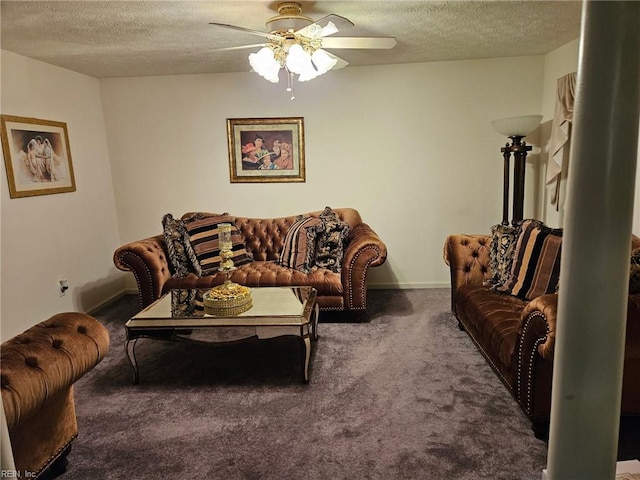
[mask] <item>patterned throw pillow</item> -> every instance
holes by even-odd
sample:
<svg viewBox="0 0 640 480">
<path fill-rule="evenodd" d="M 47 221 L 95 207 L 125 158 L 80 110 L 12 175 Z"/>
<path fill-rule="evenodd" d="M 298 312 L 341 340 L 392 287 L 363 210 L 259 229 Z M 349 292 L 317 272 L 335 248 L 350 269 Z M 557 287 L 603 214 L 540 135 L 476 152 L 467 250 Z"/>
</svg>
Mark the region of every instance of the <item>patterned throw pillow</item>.
<svg viewBox="0 0 640 480">
<path fill-rule="evenodd" d="M 167 213 L 162 219 L 164 240 L 167 248 L 168 256 L 174 271 L 174 275 L 180 277 L 187 275 L 187 273 L 193 270 L 197 273 L 200 268 L 195 254 L 189 241 L 189 236 L 185 228 L 184 222 L 179 219 L 175 219 L 171 214 Z"/>
<path fill-rule="evenodd" d="M 486 281 L 485 285 L 494 288 L 501 286 L 509 279 L 516 245 L 520 229 L 520 225 L 515 226 L 498 224 L 491 227 L 492 239 L 490 249 L 490 261 L 489 263 L 492 274 L 491 278 Z"/>
<path fill-rule="evenodd" d="M 316 241 L 318 234 L 323 228 L 323 224 L 322 220 L 316 217 L 305 217 L 299 216 L 296 220 L 289 228 L 285 236 L 283 248 L 279 256 L 277 263 L 284 266 L 298 270 L 304 273 L 309 273 L 317 268 L 314 263 L 316 252 Z"/>
<path fill-rule="evenodd" d="M 195 308 L 195 301 L 198 290 L 192 289 L 183 290 L 179 289 L 171 289 L 171 314 L 173 318 L 188 317 L 193 315 Z"/>
<path fill-rule="evenodd" d="M 559 279 L 562 238 L 562 230 L 549 228 L 537 220 L 525 220 L 522 224 L 522 229 L 516 245 L 510 277 L 501 287 L 497 287 L 498 291 L 510 294 L 525 300 L 529 300 L 548 293 L 556 293 Z"/>
<path fill-rule="evenodd" d="M 636 250 L 631 253 L 630 271 L 629 288 L 629 294 L 636 294 L 640 293 L 640 250 Z"/>
<path fill-rule="evenodd" d="M 219 224 L 224 223 L 231 223 L 232 226 L 231 233 L 233 260 L 235 266 L 243 265 L 253 261 L 253 257 L 246 249 L 243 237 L 233 222 L 233 218 L 226 214 L 220 215 L 213 215 L 197 214 L 184 220 L 186 230 L 189 236 L 189 241 L 195 253 L 201 272 L 200 276 L 207 275 L 215 275 L 218 271 L 221 261 L 219 243 Z"/>
<path fill-rule="evenodd" d="M 323 223 L 324 227 L 321 233 L 319 234 L 315 259 L 315 264 L 319 267 L 326 268 L 337 273 L 341 273 L 341 266 L 344 253 L 344 247 L 350 232 L 350 228 L 348 222 L 343 222 L 333 210 L 327 206 L 319 216 Z"/>
</svg>

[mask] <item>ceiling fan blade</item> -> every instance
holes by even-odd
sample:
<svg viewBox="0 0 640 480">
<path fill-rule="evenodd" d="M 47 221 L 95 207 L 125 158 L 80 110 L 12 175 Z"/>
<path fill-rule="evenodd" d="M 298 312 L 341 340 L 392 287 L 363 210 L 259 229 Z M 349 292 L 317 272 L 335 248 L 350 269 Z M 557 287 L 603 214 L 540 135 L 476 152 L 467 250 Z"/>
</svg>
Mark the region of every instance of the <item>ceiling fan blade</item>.
<svg viewBox="0 0 640 480">
<path fill-rule="evenodd" d="M 210 25 L 218 26 L 222 27 L 251 34 L 260 36 L 275 40 L 281 39 L 282 38 L 270 33 L 258 31 L 237 26 L 232 25 L 213 22 L 209 22 Z"/>
<path fill-rule="evenodd" d="M 326 16 L 307 26 L 295 32 L 298 34 L 312 38 L 328 36 L 341 30 L 347 28 L 354 26 L 352 22 L 345 18 L 337 15 L 332 14 Z M 327 27 L 324 33 L 317 34 L 326 27 Z"/>
<path fill-rule="evenodd" d="M 216 48 L 211 51 L 229 51 L 254 48 L 263 47 L 264 47 L 268 45 L 267 43 L 263 43 L 259 44 L 253 44 L 237 46 L 229 47 Z"/>
<path fill-rule="evenodd" d="M 397 43 L 396 39 L 393 37 L 327 37 L 322 39 L 322 48 L 332 49 L 389 49 L 394 47 Z"/>
</svg>

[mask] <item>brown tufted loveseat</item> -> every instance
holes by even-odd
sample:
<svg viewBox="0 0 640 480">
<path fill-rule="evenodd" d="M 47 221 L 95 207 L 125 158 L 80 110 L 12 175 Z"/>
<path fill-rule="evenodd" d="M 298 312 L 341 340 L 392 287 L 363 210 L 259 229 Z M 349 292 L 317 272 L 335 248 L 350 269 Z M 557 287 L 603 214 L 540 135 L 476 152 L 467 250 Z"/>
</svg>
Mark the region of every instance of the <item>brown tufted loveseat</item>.
<svg viewBox="0 0 640 480">
<path fill-rule="evenodd" d="M 349 223 L 350 233 L 344 251 L 341 273 L 337 273 L 321 268 L 309 274 L 278 265 L 275 261 L 283 247 L 283 241 L 288 229 L 298 216 L 274 218 L 258 218 L 232 217 L 254 259 L 252 263 L 239 266 L 233 273 L 231 281 L 251 287 L 278 286 L 311 286 L 316 288 L 318 305 L 323 310 L 338 310 L 361 311 L 366 310 L 367 273 L 369 268 L 384 264 L 387 254 L 386 246 L 370 226 L 364 223 L 357 210 L 350 208 L 337 208 L 333 210 L 341 220 Z M 174 277 L 170 264 L 163 235 L 158 235 L 123 245 L 114 252 L 114 263 L 120 270 L 133 272 L 137 282 L 141 306 L 145 307 L 172 289 L 209 288 L 222 283 L 225 277 L 221 274 L 199 277 L 193 272 L 184 277 Z M 305 216 L 319 216 L 321 211 L 303 214 Z M 192 216 L 196 212 L 188 212 L 182 218 Z"/>
<path fill-rule="evenodd" d="M 73 391 L 73 384 L 102 360 L 106 354 L 109 346 L 109 336 L 105 327 L 94 318 L 82 313 L 69 312 L 57 314 L 2 343 L 0 370 L 3 407 L 16 469 L 15 474 L 20 474 L 20 478 L 34 478 L 64 471 L 72 442 L 78 433 Z"/>
<path fill-rule="evenodd" d="M 552 376 L 556 326 L 558 294 L 546 294 L 528 301 L 506 294 L 497 293 L 482 284 L 491 277 L 489 265 L 491 235 L 449 235 L 445 241 L 444 260 L 450 268 L 451 278 L 451 307 L 461 329 L 465 330 L 532 422 L 536 437 L 543 438 L 547 437 L 550 417 Z M 640 294 L 631 294 L 628 299 L 628 305 L 622 400 L 621 414 L 640 414 Z M 640 238 L 633 236 L 632 249 L 640 248 Z"/>
</svg>

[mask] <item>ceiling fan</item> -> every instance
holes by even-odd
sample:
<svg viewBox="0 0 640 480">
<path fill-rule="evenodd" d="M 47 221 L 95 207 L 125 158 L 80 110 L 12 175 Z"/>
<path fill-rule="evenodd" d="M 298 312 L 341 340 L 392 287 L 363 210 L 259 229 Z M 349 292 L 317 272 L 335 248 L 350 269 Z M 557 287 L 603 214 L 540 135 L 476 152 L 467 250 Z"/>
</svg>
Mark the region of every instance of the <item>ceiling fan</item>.
<svg viewBox="0 0 640 480">
<path fill-rule="evenodd" d="M 332 69 L 344 68 L 349 63 L 324 49 L 391 49 L 397 44 L 396 39 L 392 37 L 330 37 L 340 30 L 354 25 L 351 21 L 338 15 L 330 14 L 316 21 L 302 13 L 302 5 L 297 2 L 282 2 L 277 7 L 278 14 L 266 21 L 267 32 L 259 31 L 233 25 L 211 22 L 209 24 L 262 37 L 267 40 L 262 43 L 223 48 L 216 50 L 232 50 L 262 47 L 258 52 L 249 55 L 249 61 L 254 71 L 273 83 L 279 82 L 279 70 L 283 68 L 288 72 L 289 90 L 291 90 L 294 74 L 298 75 L 298 81 L 307 81 Z"/>
</svg>

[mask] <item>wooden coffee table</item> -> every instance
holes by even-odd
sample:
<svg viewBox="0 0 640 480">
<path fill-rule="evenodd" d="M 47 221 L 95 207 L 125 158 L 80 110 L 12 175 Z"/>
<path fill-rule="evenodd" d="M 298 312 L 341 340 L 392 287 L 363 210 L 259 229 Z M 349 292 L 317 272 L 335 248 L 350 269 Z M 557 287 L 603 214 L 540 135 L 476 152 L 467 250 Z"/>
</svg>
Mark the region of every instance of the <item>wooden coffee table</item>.
<svg viewBox="0 0 640 480">
<path fill-rule="evenodd" d="M 139 338 L 148 338 L 158 340 L 213 344 L 229 343 L 251 338 L 265 339 L 286 336 L 299 337 L 302 347 L 302 361 L 303 383 L 309 383 L 309 365 L 311 349 L 311 340 L 318 340 L 317 332 L 319 308 L 316 302 L 317 291 L 311 287 L 263 287 L 252 289 L 253 307 L 246 312 L 234 317 L 222 317 L 205 314 L 202 302 L 202 295 L 207 290 L 172 290 L 131 318 L 125 325 L 126 334 L 125 351 L 133 370 L 133 383 L 137 384 L 139 380 L 139 370 L 135 354 L 135 347 Z M 207 333 L 207 341 L 198 339 L 198 333 Z"/>
</svg>

